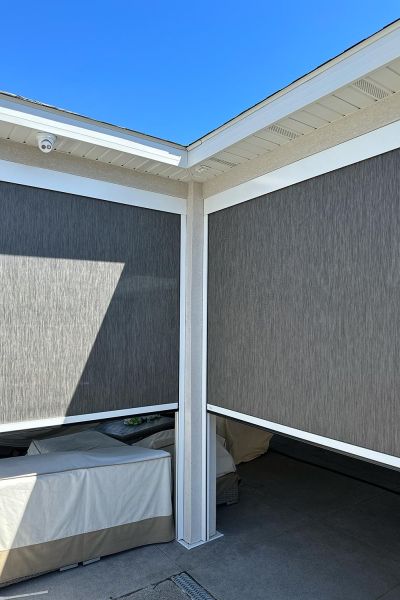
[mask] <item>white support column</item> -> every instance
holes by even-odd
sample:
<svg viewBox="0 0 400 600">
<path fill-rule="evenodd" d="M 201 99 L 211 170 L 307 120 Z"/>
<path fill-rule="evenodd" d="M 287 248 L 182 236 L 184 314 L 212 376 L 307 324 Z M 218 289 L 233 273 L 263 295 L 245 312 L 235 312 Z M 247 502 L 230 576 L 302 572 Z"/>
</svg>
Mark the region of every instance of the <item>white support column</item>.
<svg viewBox="0 0 400 600">
<path fill-rule="evenodd" d="M 207 414 L 207 488 L 208 516 L 207 526 L 208 538 L 209 540 L 219 536 L 216 529 L 216 419 L 215 415 Z"/>
<path fill-rule="evenodd" d="M 189 183 L 189 192 L 186 221 L 185 286 L 185 304 L 186 308 L 185 331 L 185 358 L 183 400 L 181 404 L 178 419 L 177 462 L 177 539 L 185 546 L 189 548 L 206 542 L 210 538 L 208 512 L 209 500 L 207 480 L 208 475 L 207 452 L 207 416 L 204 390 L 203 365 L 204 360 L 203 343 L 203 263 L 204 241 L 204 213 L 201 183 Z"/>
</svg>

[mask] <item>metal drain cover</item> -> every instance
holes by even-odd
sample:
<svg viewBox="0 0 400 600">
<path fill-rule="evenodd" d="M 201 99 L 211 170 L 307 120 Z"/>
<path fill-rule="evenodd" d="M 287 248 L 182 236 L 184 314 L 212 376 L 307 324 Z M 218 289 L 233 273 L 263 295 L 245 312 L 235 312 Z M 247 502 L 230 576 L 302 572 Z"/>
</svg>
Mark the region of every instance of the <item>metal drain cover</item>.
<svg viewBox="0 0 400 600">
<path fill-rule="evenodd" d="M 215 598 L 208 593 L 205 589 L 188 574 L 185 572 L 171 577 L 171 580 L 183 591 L 193 600 L 215 600 Z"/>
</svg>

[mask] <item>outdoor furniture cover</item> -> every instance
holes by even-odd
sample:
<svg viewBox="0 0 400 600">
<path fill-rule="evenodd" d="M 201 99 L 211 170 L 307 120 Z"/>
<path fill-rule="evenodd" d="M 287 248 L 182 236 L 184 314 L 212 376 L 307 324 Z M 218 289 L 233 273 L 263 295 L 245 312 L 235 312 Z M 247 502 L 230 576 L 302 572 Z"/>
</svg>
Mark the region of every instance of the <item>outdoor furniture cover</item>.
<svg viewBox="0 0 400 600">
<path fill-rule="evenodd" d="M 97 431 L 89 430 L 76 433 L 60 436 L 32 440 L 27 453 L 30 455 L 45 454 L 53 452 L 78 451 L 84 451 L 93 450 L 97 448 L 114 447 L 122 447 L 126 446 L 124 443 L 101 433 Z"/>
<path fill-rule="evenodd" d="M 236 467 L 233 458 L 226 448 L 225 439 L 218 435 L 216 437 L 216 501 L 217 505 L 224 504 L 232 504 L 238 502 L 239 496 L 238 485 L 239 487 L 239 478 L 236 471 Z M 175 429 L 158 432 L 138 442 L 133 445 L 155 449 L 162 449 L 168 452 L 172 455 L 174 465 L 175 451 Z"/>
<path fill-rule="evenodd" d="M 33 439 L 40 439 L 48 437 L 62 436 L 66 434 L 75 433 L 81 431 L 93 429 L 98 426 L 98 422 L 93 422 L 87 423 L 82 423 L 66 424 L 58 426 L 50 426 L 32 429 L 19 430 L 8 432 L 2 432 L 0 435 L 0 446 L 16 448 L 28 448 Z"/>
<path fill-rule="evenodd" d="M 101 448 L 85 452 L 65 452 L 5 459 L 0 461 L 0 585 L 5 585 L 38 574 L 142 545 L 170 541 L 174 536 L 171 495 L 171 459 L 169 454 L 160 450 L 151 450 L 139 447 Z"/>
<path fill-rule="evenodd" d="M 267 452 L 273 434 L 260 428 L 249 425 L 222 417 L 217 416 L 217 433 L 223 437 L 226 441 L 227 448 L 232 456 L 236 465 L 244 462 L 248 462 L 258 457 Z"/>
</svg>

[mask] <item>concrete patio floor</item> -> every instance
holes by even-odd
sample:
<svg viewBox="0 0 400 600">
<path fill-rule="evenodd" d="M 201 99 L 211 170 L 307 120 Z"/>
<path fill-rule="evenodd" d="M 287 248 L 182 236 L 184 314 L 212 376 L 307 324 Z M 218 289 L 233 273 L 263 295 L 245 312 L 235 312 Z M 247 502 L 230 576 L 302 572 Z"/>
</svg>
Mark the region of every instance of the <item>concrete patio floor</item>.
<svg viewBox="0 0 400 600">
<path fill-rule="evenodd" d="M 218 508 L 218 528 L 225 536 L 210 543 L 188 551 L 176 542 L 140 548 L 103 559 L 96 563 L 61 573 L 54 573 L 0 590 L 0 599 L 22 597 L 37 600 L 105 600 L 121 598 L 136 600 L 176 600 L 187 597 L 168 579 L 174 575 L 186 571 L 217 600 L 383 600 L 400 600 L 400 502 L 398 473 L 314 449 L 310 450 L 298 448 L 301 461 L 272 450 L 262 457 L 239 467 L 242 484 L 239 504 Z M 305 462 L 311 453 L 321 467 Z M 335 472 L 338 468 L 350 473 L 353 477 Z M 360 481 L 367 477 L 374 483 Z"/>
</svg>

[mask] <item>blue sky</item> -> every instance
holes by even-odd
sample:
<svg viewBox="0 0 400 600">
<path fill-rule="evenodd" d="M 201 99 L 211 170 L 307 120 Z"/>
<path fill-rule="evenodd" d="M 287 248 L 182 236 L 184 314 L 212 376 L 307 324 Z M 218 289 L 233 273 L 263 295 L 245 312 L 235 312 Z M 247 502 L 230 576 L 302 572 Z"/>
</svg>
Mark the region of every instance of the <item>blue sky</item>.
<svg viewBox="0 0 400 600">
<path fill-rule="evenodd" d="M 57 2 L 24 0 L 20 2 L 5 2 L 2 6 L 2 32 L 0 38 L 0 89 L 15 93 L 102 120 L 182 143 L 189 143 L 400 16 L 399 1 L 356 0 L 312 1 L 200 1 L 91 1 L 61 0 Z"/>
</svg>

